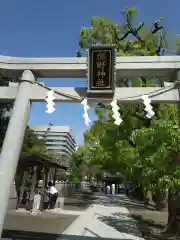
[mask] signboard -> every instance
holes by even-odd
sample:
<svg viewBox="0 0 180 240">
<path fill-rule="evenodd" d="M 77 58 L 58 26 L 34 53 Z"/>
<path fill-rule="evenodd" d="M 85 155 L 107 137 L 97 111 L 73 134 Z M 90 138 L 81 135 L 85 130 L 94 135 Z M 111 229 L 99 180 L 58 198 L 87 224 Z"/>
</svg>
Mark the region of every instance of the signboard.
<svg viewBox="0 0 180 240">
<path fill-rule="evenodd" d="M 115 45 L 93 45 L 89 48 L 88 55 L 88 77 L 88 88 L 87 90 L 88 96 L 92 97 L 94 96 L 98 97 L 102 97 L 102 95 L 107 95 L 108 98 L 108 94 L 113 95 L 115 88 L 115 66 L 116 60 L 115 62 L 116 56 Z"/>
</svg>

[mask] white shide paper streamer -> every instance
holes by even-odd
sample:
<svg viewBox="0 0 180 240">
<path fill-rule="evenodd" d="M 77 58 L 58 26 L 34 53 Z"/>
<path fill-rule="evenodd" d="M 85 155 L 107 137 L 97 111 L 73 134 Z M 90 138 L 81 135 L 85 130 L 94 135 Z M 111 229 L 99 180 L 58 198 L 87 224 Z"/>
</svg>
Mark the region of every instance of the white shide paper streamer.
<svg viewBox="0 0 180 240">
<path fill-rule="evenodd" d="M 47 103 L 46 107 L 47 107 L 46 113 L 53 113 L 55 110 L 54 105 L 56 104 L 52 101 L 56 98 L 54 96 L 54 92 L 55 91 L 52 90 L 48 91 L 46 99 Z"/>
<path fill-rule="evenodd" d="M 112 108 L 113 114 L 113 116 L 112 116 L 115 120 L 115 122 L 113 122 L 117 125 L 120 125 L 121 124 L 123 120 L 121 119 L 120 114 L 118 110 L 119 110 L 119 108 L 117 104 L 117 100 L 115 98 L 110 104 Z"/>
<path fill-rule="evenodd" d="M 86 97 L 81 103 L 84 107 L 84 112 L 83 117 L 85 121 L 85 123 L 88 127 L 91 121 L 89 118 L 88 114 L 88 110 L 91 108 L 88 106 L 88 102 Z"/>
<path fill-rule="evenodd" d="M 143 101 L 144 106 L 145 104 L 145 111 L 147 112 L 146 117 L 148 118 L 152 118 L 155 114 L 156 113 L 152 110 L 153 108 L 151 105 L 151 99 L 147 96 L 149 95 L 142 95 L 141 98 Z"/>
</svg>

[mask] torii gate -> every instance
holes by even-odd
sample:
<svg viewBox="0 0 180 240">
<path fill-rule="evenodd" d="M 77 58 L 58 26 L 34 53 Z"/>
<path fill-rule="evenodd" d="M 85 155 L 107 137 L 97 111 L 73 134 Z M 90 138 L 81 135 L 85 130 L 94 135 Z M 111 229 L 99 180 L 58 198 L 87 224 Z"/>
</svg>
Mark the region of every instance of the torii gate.
<svg viewBox="0 0 180 240">
<path fill-rule="evenodd" d="M 31 102 L 44 102 L 47 95 L 47 89 L 43 88 L 37 84 L 33 84 L 40 78 L 86 78 L 87 70 L 87 58 L 84 57 L 80 58 L 27 58 L 4 56 L 0 56 L 0 72 L 5 77 L 10 77 L 12 76 L 20 78 L 19 86 L 0 87 L 0 100 L 2 101 L 15 100 L 11 118 L 7 130 L 1 152 L 0 159 L 0 234 L 1 234 L 5 216 L 7 211 L 10 192 L 19 158 L 29 114 Z M 180 81 L 180 56 L 138 56 L 136 57 L 116 57 L 116 79 L 137 76 L 165 76 L 172 79 L 174 83 Z M 149 87 L 137 88 L 133 87 L 129 88 L 115 88 L 115 98 L 122 102 L 136 102 L 140 101 L 139 95 L 148 94 L 151 98 L 152 102 L 167 103 L 179 103 L 180 99 L 180 93 L 178 87 L 170 86 L 165 89 L 158 87 Z M 55 102 L 81 102 L 82 98 L 86 97 L 86 88 L 80 88 L 73 87 L 69 88 L 53 88 L 56 92 L 61 92 L 61 95 L 55 93 Z M 159 92 L 156 94 L 151 94 L 151 93 Z"/>
</svg>

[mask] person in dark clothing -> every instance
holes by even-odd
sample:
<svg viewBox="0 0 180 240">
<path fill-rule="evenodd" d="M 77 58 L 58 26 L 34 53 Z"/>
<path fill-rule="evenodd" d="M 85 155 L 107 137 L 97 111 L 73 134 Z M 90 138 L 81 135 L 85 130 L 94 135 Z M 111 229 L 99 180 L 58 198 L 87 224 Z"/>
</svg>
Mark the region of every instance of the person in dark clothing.
<svg viewBox="0 0 180 240">
<path fill-rule="evenodd" d="M 48 188 L 49 187 L 45 186 L 44 191 L 44 200 L 43 198 L 44 202 L 43 207 L 44 210 L 48 209 L 49 205 L 49 197 Z"/>
<path fill-rule="evenodd" d="M 49 182 L 48 185 L 49 201 L 49 209 L 54 209 L 55 207 L 58 196 L 58 192 L 56 188 L 54 187 L 52 182 Z"/>
</svg>

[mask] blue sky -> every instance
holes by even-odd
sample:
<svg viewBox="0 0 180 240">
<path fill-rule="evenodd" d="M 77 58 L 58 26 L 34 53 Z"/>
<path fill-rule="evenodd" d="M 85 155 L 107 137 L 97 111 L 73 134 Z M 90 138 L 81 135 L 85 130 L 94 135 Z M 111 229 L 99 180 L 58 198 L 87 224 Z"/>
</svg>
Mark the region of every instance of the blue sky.
<svg viewBox="0 0 180 240">
<path fill-rule="evenodd" d="M 138 21 L 144 21 L 148 27 L 153 20 L 157 20 L 161 16 L 165 17 L 165 23 L 170 35 L 175 37 L 175 34 L 180 33 L 179 14 L 180 4 L 180 0 L 164 1 L 153 0 L 149 1 L 135 0 L 53 0 L 0 0 L 0 53 L 4 55 L 27 57 L 68 57 L 75 56 L 78 49 L 78 42 L 80 29 L 84 26 L 88 27 L 90 23 L 90 16 L 105 16 L 117 21 L 121 20 L 119 12 L 126 7 L 131 6 L 136 6 L 139 10 Z M 83 108 L 80 104 L 66 103 L 60 103 L 56 104 L 56 111 L 52 114 L 45 113 L 45 103 L 35 103 L 32 106 L 29 122 L 31 124 L 48 124 L 49 121 L 55 125 L 68 125 L 72 126 L 74 134 L 78 143 L 83 143 L 83 133 L 86 129 L 82 116 L 83 112 Z M 77 86 L 81 87 L 85 86 L 85 79 L 46 79 L 43 81 L 50 86 Z M 90 114 L 91 119 L 94 120 L 95 116 L 91 109 Z"/>
</svg>

